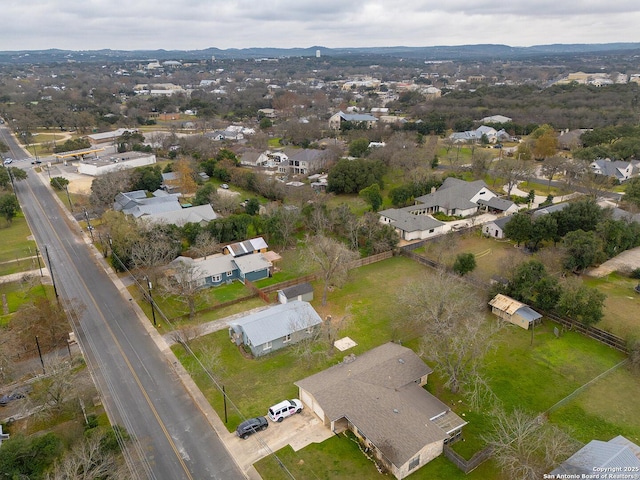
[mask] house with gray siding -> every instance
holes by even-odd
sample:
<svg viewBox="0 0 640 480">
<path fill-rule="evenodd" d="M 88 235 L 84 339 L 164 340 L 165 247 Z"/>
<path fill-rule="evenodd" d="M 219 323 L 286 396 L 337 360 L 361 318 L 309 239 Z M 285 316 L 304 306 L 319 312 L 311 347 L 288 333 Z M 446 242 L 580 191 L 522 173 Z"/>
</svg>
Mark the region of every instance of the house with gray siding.
<svg viewBox="0 0 640 480">
<path fill-rule="evenodd" d="M 229 336 L 237 346 L 243 345 L 247 346 L 255 357 L 259 357 L 306 339 L 315 337 L 321 327 L 322 321 L 319 315 L 308 302 L 296 300 L 285 304 L 278 304 L 274 306 L 229 323 Z"/>
<path fill-rule="evenodd" d="M 217 254 L 201 258 L 194 259 L 187 257 L 179 257 L 172 262 L 169 269 L 170 275 L 172 271 L 171 266 L 177 267 L 180 264 L 185 264 L 194 268 L 194 274 L 192 275 L 199 286 L 204 288 L 213 286 L 217 286 L 237 280 L 243 283 L 248 279 L 250 281 L 255 281 L 267 278 L 272 274 L 272 263 L 265 258 L 262 254 L 251 255 L 245 257 L 235 258 L 229 255 Z"/>
</svg>

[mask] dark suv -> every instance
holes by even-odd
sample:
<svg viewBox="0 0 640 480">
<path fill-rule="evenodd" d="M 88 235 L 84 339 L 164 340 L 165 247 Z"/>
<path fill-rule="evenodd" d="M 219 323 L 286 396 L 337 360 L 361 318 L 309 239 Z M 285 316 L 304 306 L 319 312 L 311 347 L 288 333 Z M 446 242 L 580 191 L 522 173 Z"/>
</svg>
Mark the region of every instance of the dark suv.
<svg viewBox="0 0 640 480">
<path fill-rule="evenodd" d="M 268 423 L 266 417 L 255 417 L 247 420 L 241 423 L 236 429 L 236 433 L 240 438 L 245 439 L 252 434 L 258 431 L 264 430 L 268 427 Z"/>
</svg>

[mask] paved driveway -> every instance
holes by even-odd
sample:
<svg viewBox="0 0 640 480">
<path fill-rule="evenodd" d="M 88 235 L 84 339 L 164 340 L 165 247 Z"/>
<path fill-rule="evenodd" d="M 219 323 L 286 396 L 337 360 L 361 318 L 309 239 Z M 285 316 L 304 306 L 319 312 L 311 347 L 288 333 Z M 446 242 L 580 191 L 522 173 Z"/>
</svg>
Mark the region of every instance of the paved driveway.
<svg viewBox="0 0 640 480">
<path fill-rule="evenodd" d="M 220 434 L 221 438 L 240 467 L 242 471 L 247 472 L 252 464 L 287 445 L 291 445 L 294 451 L 299 450 L 312 443 L 319 443 L 331 437 L 333 433 L 321 423 L 320 419 L 306 407 L 301 413 L 285 419 L 280 423 L 275 423 L 269 420 L 269 427 L 264 431 L 256 433 L 244 440 L 236 436 L 234 432 Z"/>
</svg>

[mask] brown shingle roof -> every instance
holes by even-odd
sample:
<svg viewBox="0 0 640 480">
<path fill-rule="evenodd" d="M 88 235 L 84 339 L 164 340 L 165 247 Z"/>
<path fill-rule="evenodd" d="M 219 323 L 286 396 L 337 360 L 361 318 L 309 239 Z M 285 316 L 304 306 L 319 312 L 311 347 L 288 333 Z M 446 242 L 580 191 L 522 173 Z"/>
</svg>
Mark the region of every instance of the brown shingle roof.
<svg viewBox="0 0 640 480">
<path fill-rule="evenodd" d="M 453 424 L 457 429 L 466 423 L 456 415 L 444 404 L 415 382 L 432 371 L 411 349 L 392 343 L 387 343 L 361 355 L 349 362 L 343 362 L 317 374 L 296 382 L 298 386 L 312 394 L 330 420 L 334 421 L 345 417 L 394 464 L 400 466 L 407 462 L 425 445 L 445 439 Z M 438 416 L 448 415 L 445 423 L 448 428 L 444 429 L 438 426 Z"/>
</svg>

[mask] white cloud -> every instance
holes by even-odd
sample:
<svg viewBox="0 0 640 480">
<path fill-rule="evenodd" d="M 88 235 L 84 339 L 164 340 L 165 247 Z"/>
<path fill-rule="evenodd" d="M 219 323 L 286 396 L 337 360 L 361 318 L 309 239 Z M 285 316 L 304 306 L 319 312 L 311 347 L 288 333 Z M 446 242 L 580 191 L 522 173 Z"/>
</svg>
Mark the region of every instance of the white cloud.
<svg viewBox="0 0 640 480">
<path fill-rule="evenodd" d="M 637 1 L 619 0 L 615 2 L 539 0 L 504 2 L 484 0 L 450 0 L 438 2 L 419 0 L 365 0 L 358 2 L 339 0 L 173 0 L 169 1 L 149 0 L 4 0 L 2 7 L 3 26 L 0 32 L 0 49 L 11 50 L 57 48 L 79 50 L 108 48 L 117 49 L 178 49 L 266 47 L 305 47 L 315 45 L 331 47 L 459 45 L 463 44 L 500 43 L 517 46 L 556 43 L 589 43 L 632 42 L 637 40 L 636 28 L 640 21 L 640 5 Z"/>
</svg>

